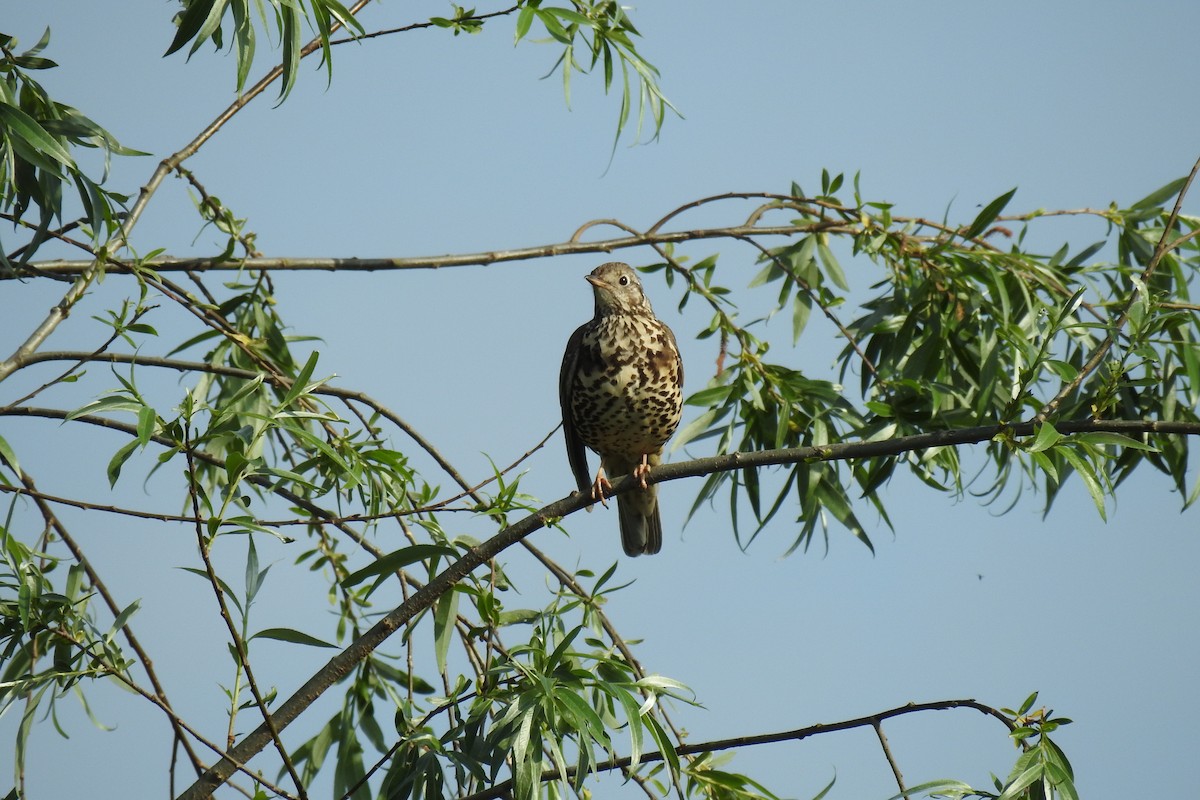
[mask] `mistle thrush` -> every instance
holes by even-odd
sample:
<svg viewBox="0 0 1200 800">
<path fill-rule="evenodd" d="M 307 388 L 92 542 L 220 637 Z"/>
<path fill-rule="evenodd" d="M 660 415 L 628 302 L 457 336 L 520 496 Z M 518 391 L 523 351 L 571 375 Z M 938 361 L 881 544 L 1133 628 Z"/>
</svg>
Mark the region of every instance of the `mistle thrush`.
<svg viewBox="0 0 1200 800">
<path fill-rule="evenodd" d="M 592 320 L 578 328 L 569 339 L 560 373 L 560 401 L 569 462 L 579 489 L 602 501 L 611 486 L 604 473 L 618 476 L 631 474 L 640 479 L 642 488 L 616 497 L 623 549 L 627 555 L 654 554 L 661 550 L 662 534 L 655 487 L 646 485 L 645 474 L 660 462 L 663 446 L 677 428 L 681 416 L 683 367 L 672 331 L 655 316 L 636 273 L 628 264 L 613 262 L 601 265 L 585 277 L 594 290 L 595 314 Z M 598 453 L 601 463 L 594 482 L 590 481 L 584 446 Z"/>
</svg>

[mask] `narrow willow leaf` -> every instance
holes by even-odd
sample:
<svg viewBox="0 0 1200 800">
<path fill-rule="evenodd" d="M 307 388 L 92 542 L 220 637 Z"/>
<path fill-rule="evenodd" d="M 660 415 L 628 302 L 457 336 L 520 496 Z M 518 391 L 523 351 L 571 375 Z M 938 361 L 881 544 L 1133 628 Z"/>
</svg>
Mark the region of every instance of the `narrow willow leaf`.
<svg viewBox="0 0 1200 800">
<path fill-rule="evenodd" d="M 618 688 L 616 694 L 627 718 L 631 744 L 630 757 L 631 761 L 630 768 L 635 769 L 640 762 L 643 745 L 643 736 L 644 722 L 639 711 L 637 700 L 628 692 Z"/>
<path fill-rule="evenodd" d="M 1036 434 L 1033 441 L 1027 448 L 1028 452 L 1035 453 L 1043 452 L 1056 445 L 1063 437 L 1050 422 L 1045 422 L 1038 426 Z"/>
<path fill-rule="evenodd" d="M 797 344 L 810 318 L 812 303 L 811 297 L 806 293 L 802 291 L 796 293 L 793 299 L 793 315 L 792 322 L 793 344 Z"/>
<path fill-rule="evenodd" d="M 1003 792 L 996 800 L 1016 800 L 1022 796 L 1025 789 L 1040 779 L 1044 773 L 1044 765 L 1039 762 L 1035 762 L 1011 779 Z"/>
<path fill-rule="evenodd" d="M 302 369 L 293 382 L 290 388 L 282 401 L 281 406 L 285 408 L 290 407 L 300 395 L 306 391 L 313 372 L 319 358 L 319 352 L 314 350 L 310 355 Z"/>
<path fill-rule="evenodd" d="M 249 639 L 268 639 L 309 646 L 338 649 L 336 645 L 322 640 L 300 631 L 286 628 L 268 628 L 253 634 Z"/>
<path fill-rule="evenodd" d="M 207 19 L 215 13 L 223 11 L 226 0 L 221 0 L 218 7 L 218 0 L 192 0 L 186 7 L 179 21 L 175 36 L 164 55 L 170 55 L 177 51 L 194 38 L 204 25 Z"/>
<path fill-rule="evenodd" d="M 443 556 L 449 559 L 457 558 L 459 554 L 454 548 L 435 544 L 418 544 L 389 553 L 371 564 L 350 574 L 340 582 L 342 587 L 349 588 L 371 577 L 392 573 L 412 564 Z"/>
<path fill-rule="evenodd" d="M 142 406 L 138 413 L 137 434 L 137 439 L 139 444 L 145 445 L 149 443 L 155 430 L 157 418 L 155 410 L 148 406 Z"/>
<path fill-rule="evenodd" d="M 48 157 L 59 164 L 72 170 L 75 166 L 74 161 L 67 149 L 32 117 L 17 107 L 0 102 L 0 129 L 6 130 L 6 139 L 16 148 L 23 144 L 39 154 Z M 56 169 L 53 164 L 46 164 L 52 171 Z"/>
<path fill-rule="evenodd" d="M 962 235 L 964 239 L 972 239 L 985 232 L 1000 214 L 1018 190 L 1015 188 L 997 198 L 990 203 L 980 212 L 972 223 Z"/>
<path fill-rule="evenodd" d="M 140 607 L 140 599 L 134 601 L 121 611 L 114 620 L 109 632 L 109 638 L 125 627 L 134 614 L 136 614 Z"/>
<path fill-rule="evenodd" d="M 1107 521 L 1105 503 L 1106 495 L 1100 478 L 1090 463 L 1069 446 L 1061 446 L 1055 449 L 1075 470 L 1079 475 L 1092 498 L 1102 520 Z"/>
<path fill-rule="evenodd" d="M 535 11 L 535 7 L 529 4 L 525 4 L 519 13 L 516 25 L 514 44 L 518 43 L 522 39 L 526 36 L 531 27 Z"/>
<path fill-rule="evenodd" d="M 0 435 L 0 462 L 6 465 L 16 473 L 20 469 L 18 460 L 14 452 L 8 442 Z"/>
<path fill-rule="evenodd" d="M 817 248 L 819 257 L 826 274 L 833 282 L 836 286 L 844 291 L 849 291 L 849 287 L 844 273 L 839 263 L 830 248 L 826 245 L 824 241 L 819 241 Z"/>
<path fill-rule="evenodd" d="M 135 439 L 122 446 L 114 455 L 107 466 L 106 471 L 111 487 L 115 485 L 120 475 L 121 470 L 124 464 L 136 449 L 140 446 L 140 442 Z"/>
<path fill-rule="evenodd" d="M 434 614 L 434 634 L 435 654 L 439 671 L 445 673 L 447 669 L 447 662 L 449 647 L 453 637 L 459 597 L 459 591 L 452 589 L 441 596 L 436 603 Z"/>
<path fill-rule="evenodd" d="M 672 776 L 680 773 L 680 760 L 669 735 L 663 729 L 656 719 L 650 715 L 643 716 L 644 724 L 654 740 L 665 762 L 669 766 Z"/>
<path fill-rule="evenodd" d="M 1089 432 L 1078 434 L 1074 438 L 1082 442 L 1095 445 L 1109 445 L 1149 452 L 1160 452 L 1159 448 L 1144 442 L 1136 440 L 1118 433 L 1108 432 Z"/>
<path fill-rule="evenodd" d="M 1179 178 L 1163 186 L 1134 203 L 1130 208 L 1137 209 L 1147 209 L 1161 206 L 1167 201 L 1177 195 L 1187 181 L 1187 178 Z"/>
</svg>

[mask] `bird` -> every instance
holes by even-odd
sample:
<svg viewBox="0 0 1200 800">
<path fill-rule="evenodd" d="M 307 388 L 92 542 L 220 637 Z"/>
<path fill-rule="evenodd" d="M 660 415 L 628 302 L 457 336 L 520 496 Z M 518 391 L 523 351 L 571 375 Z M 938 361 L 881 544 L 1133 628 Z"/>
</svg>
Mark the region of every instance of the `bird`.
<svg viewBox="0 0 1200 800">
<path fill-rule="evenodd" d="M 636 272 L 626 263 L 610 262 L 597 267 L 584 278 L 591 284 L 595 307 L 593 319 L 576 329 L 568 340 L 560 372 L 559 391 L 568 460 L 579 490 L 605 505 L 605 493 L 612 490 L 605 472 L 615 476 L 631 474 L 640 481 L 640 488 L 616 497 L 623 549 L 629 557 L 660 552 L 662 533 L 656 487 L 646 485 L 646 472 L 660 463 L 663 447 L 679 425 L 682 411 L 683 364 L 671 329 L 656 317 Z M 600 455 L 600 465 L 594 480 L 590 480 L 585 447 Z"/>
</svg>

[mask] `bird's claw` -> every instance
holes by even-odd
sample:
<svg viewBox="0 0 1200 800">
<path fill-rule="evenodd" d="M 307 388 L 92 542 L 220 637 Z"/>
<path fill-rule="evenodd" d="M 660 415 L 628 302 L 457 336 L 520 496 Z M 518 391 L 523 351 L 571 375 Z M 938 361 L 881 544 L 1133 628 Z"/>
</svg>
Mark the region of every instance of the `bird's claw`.
<svg viewBox="0 0 1200 800">
<path fill-rule="evenodd" d="M 612 487 L 602 471 L 599 471 L 593 484 L 591 495 L 593 500 L 599 502 L 607 509 L 606 494 L 611 494 Z"/>
<path fill-rule="evenodd" d="M 641 489 L 648 490 L 648 485 L 646 479 L 646 475 L 650 472 L 651 468 L 648 463 L 648 458 L 644 455 L 642 460 L 634 469 L 632 473 L 633 477 L 639 482 Z"/>
</svg>

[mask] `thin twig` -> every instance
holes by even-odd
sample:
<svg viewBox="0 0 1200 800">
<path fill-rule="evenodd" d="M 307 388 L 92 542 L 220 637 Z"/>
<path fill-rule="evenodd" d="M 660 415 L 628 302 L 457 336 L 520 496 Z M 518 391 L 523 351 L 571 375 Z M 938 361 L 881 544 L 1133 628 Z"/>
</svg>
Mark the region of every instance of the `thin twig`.
<svg viewBox="0 0 1200 800">
<path fill-rule="evenodd" d="M 105 675 L 110 676 L 128 689 L 162 710 L 173 722 L 193 739 L 222 758 L 231 758 L 228 753 L 191 726 L 170 707 L 161 696 L 149 691 L 136 682 L 127 674 L 101 659 L 99 664 L 103 669 Z M 292 795 L 251 770 L 244 763 L 235 761 L 234 765 L 236 770 L 245 774 L 258 783 L 281 797 L 295 799 Z M 68 636 L 65 630 L 59 629 L 53 633 L 79 649 L 84 649 L 84 644 Z M 95 653 L 88 648 L 88 657 L 94 657 Z M 251 796 L 240 787 L 235 787 L 244 794 Z"/>
<path fill-rule="evenodd" d="M 60 539 L 86 574 L 90 585 L 102 599 L 115 619 L 123 610 L 84 554 L 81 548 L 38 491 L 33 478 L 22 470 L 18 474 L 26 494 L 32 496 L 46 524 Z M 136 656 L 160 701 L 160 705 L 166 713 L 176 740 L 182 744 L 197 775 L 202 772 L 203 764 L 180 727 L 178 719 L 173 713 L 164 688 L 159 680 L 151 659 L 133 632 L 131 623 L 127 620 L 120 631 Z"/>
<path fill-rule="evenodd" d="M 905 794 L 907 791 L 902 774 L 891 750 L 886 736 L 882 728 L 882 722 L 879 718 L 872 721 L 872 726 L 878 738 L 887 761 L 891 769 L 898 786 L 900 794 Z"/>
<path fill-rule="evenodd" d="M 198 478 L 195 470 L 189 420 L 185 428 L 184 454 L 187 461 L 187 475 L 188 493 L 195 521 L 195 530 L 198 547 L 204 566 L 219 607 L 220 615 L 225 624 L 236 652 L 240 669 L 244 671 L 248 685 L 282 761 L 297 790 L 300 800 L 307 800 L 305 786 L 295 767 L 274 723 L 266 701 L 253 674 L 245 641 L 238 631 L 229 611 L 222 586 L 210 556 L 210 541 L 201 522 L 200 507 L 197 489 Z M 231 719 L 236 710 L 236 705 L 231 711 Z"/>
</svg>

